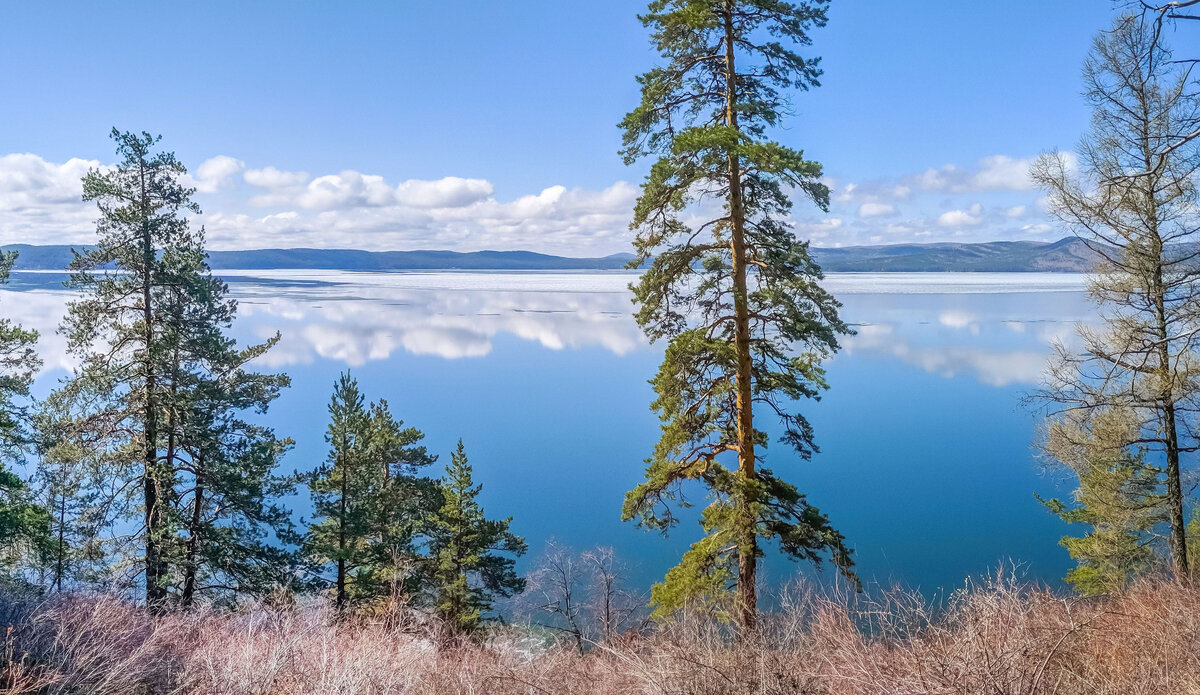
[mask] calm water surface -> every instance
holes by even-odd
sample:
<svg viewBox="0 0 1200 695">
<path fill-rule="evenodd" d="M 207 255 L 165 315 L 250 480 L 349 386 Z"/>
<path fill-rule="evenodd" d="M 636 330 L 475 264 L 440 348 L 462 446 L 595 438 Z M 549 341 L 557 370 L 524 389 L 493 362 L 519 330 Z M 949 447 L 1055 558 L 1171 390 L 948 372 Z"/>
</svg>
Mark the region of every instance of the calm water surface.
<svg viewBox="0 0 1200 695">
<path fill-rule="evenodd" d="M 286 466 L 306 470 L 324 458 L 325 405 L 337 373 L 350 368 L 370 399 L 385 397 L 399 417 L 425 431 L 430 448 L 447 458 L 456 439 L 463 438 L 490 515 L 514 515 L 514 529 L 529 539 L 532 560 L 550 538 L 580 549 L 602 544 L 614 546 L 643 586 L 662 576 L 700 531 L 690 519 L 665 538 L 619 521 L 622 496 L 642 478 L 643 460 L 658 436 L 648 382 L 661 358 L 661 345 L 646 345 L 632 319 L 627 273 L 353 273 L 329 271 L 224 271 L 241 306 L 235 333 L 244 342 L 282 332 L 283 339 L 261 366 L 290 373 L 294 385 L 276 402 L 266 420 L 297 443 Z M 1043 473 L 1031 447 L 1037 419 L 1019 400 L 1038 382 L 1054 339 L 1071 340 L 1075 324 L 1093 319 L 1079 276 L 1046 274 L 848 274 L 830 276 L 826 284 L 844 304 L 843 316 L 858 329 L 827 368 L 831 389 L 820 402 L 802 405 L 815 427 L 821 452 L 806 463 L 777 443 L 767 450 L 767 463 L 806 492 L 848 538 L 864 579 L 906 585 L 931 593 L 1015 560 L 1031 578 L 1055 582 L 1071 564 L 1057 541 L 1066 528 L 1039 505 L 1032 495 L 1059 493 L 1063 483 Z M 40 331 L 46 368 L 36 385 L 45 394 L 72 366 L 55 328 L 70 298 L 58 273 L 17 273 L 0 296 L 0 312 Z M 771 580 L 792 577 L 802 566 L 771 556 L 765 566 Z M 307 513 L 307 499 L 296 498 L 297 514 Z"/>
</svg>

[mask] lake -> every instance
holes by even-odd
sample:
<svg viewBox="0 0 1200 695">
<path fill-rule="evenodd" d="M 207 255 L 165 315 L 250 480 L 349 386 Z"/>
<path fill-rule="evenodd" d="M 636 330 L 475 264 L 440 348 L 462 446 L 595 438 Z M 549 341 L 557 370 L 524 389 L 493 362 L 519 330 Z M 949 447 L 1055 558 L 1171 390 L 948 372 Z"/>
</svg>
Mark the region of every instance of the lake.
<svg viewBox="0 0 1200 695">
<path fill-rule="evenodd" d="M 643 461 L 658 437 L 649 384 L 664 346 L 646 344 L 632 318 L 628 273 L 363 272 L 290 271 L 221 271 L 241 305 L 235 332 L 240 341 L 259 340 L 280 330 L 284 337 L 261 366 L 290 373 L 293 385 L 274 405 L 266 420 L 297 443 L 285 466 L 306 471 L 324 458 L 325 405 L 339 371 L 351 369 L 369 399 L 386 398 L 397 416 L 427 433 L 426 443 L 446 461 L 457 438 L 462 437 L 490 516 L 514 515 L 513 529 L 530 541 L 526 568 L 551 538 L 578 549 L 610 544 L 632 569 L 633 582 L 644 588 L 663 574 L 701 531 L 689 518 L 666 538 L 620 521 L 621 497 L 642 478 Z M 820 453 L 807 463 L 776 443 L 766 453 L 767 464 L 798 485 L 847 537 L 863 579 L 935 592 L 1012 562 L 1028 577 L 1056 584 L 1072 563 L 1057 542 L 1067 528 L 1033 498 L 1063 492 L 1065 482 L 1045 473 L 1032 447 L 1038 419 L 1020 401 L 1037 384 L 1054 340 L 1071 340 L 1076 322 L 1095 320 L 1078 274 L 831 274 L 826 285 L 844 304 L 843 317 L 858 329 L 827 367 L 831 388 L 821 401 L 801 404 L 815 428 Z M 0 297 L 0 313 L 40 331 L 45 369 L 35 388 L 46 393 L 72 366 L 55 328 L 72 294 L 62 289 L 62 273 L 17 272 Z M 772 555 L 764 564 L 769 582 L 791 577 L 804 567 Z M 297 513 L 307 513 L 306 499 L 296 499 Z"/>
</svg>

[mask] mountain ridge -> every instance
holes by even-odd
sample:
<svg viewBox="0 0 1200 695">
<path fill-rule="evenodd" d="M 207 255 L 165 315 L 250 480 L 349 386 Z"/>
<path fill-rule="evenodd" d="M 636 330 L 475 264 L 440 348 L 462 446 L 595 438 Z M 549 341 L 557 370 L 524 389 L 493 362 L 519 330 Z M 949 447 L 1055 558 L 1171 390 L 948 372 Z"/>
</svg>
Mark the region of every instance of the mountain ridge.
<svg viewBox="0 0 1200 695">
<path fill-rule="evenodd" d="M 959 243 L 953 242 L 836 247 L 811 247 L 812 256 L 826 272 L 1087 272 L 1095 263 L 1099 255 L 1078 238 L 1068 237 L 1053 242 L 1007 241 Z M 257 270 L 270 269 L 376 271 L 411 270 L 622 270 L 634 256 L 627 252 L 592 258 L 565 257 L 526 251 L 489 251 L 459 252 L 443 250 L 369 251 L 352 249 L 279 248 L 208 252 L 213 270 Z M 11 244 L 0 248 L 19 252 L 14 270 L 64 270 L 71 260 L 73 247 L 85 250 L 88 246 Z"/>
</svg>

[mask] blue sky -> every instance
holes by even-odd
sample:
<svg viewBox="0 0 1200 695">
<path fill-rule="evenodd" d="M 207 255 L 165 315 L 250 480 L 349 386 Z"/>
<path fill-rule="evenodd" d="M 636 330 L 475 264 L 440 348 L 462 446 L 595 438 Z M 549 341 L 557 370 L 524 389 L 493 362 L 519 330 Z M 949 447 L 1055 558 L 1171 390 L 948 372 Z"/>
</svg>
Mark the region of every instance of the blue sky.
<svg viewBox="0 0 1200 695">
<path fill-rule="evenodd" d="M 109 127 L 159 132 L 193 171 L 212 247 L 520 248 L 572 255 L 600 255 L 629 249 L 628 213 L 645 167 L 621 164 L 617 121 L 638 100 L 634 77 L 657 60 L 636 17 L 644 1 L 436 2 L 8 3 L 0 29 L 0 89 L 4 105 L 0 136 L 0 243 L 81 242 L 90 238 L 94 212 L 77 202 L 78 178 L 88 167 L 112 163 Z M 947 240 L 1053 239 L 1063 235 L 1044 216 L 1024 174 L 1029 159 L 1050 148 L 1070 149 L 1089 122 L 1079 91 L 1079 69 L 1093 35 L 1110 24 L 1115 5 L 1107 0 L 969 2 L 942 0 L 834 0 L 828 27 L 815 33 L 812 53 L 823 56 L 824 85 L 794 99 L 795 114 L 777 137 L 823 163 L 836 197 L 828 216 L 799 204 L 794 215 L 798 233 L 821 245 Z"/>
</svg>

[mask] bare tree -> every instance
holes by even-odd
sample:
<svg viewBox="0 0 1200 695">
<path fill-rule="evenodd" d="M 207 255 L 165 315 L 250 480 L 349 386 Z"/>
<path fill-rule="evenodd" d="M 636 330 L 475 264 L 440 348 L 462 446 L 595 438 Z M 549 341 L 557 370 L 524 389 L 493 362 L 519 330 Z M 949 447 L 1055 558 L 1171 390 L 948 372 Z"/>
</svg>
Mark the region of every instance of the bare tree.
<svg viewBox="0 0 1200 695">
<path fill-rule="evenodd" d="M 1137 427 L 1127 446 L 1144 448 L 1162 458 L 1172 565 L 1177 576 L 1188 576 L 1181 457 L 1200 448 L 1197 431 L 1200 385 L 1196 343 L 1200 328 L 1200 248 L 1195 237 L 1200 228 L 1196 181 L 1200 160 L 1200 139 L 1179 144 L 1179 135 L 1200 127 L 1200 104 L 1191 75 L 1191 64 L 1173 61 L 1155 24 L 1137 13 L 1118 18 L 1113 29 L 1098 35 L 1084 69 L 1085 94 L 1093 109 L 1092 128 L 1077 147 L 1078 160 L 1056 152 L 1041 156 L 1030 173 L 1047 194 L 1049 211 L 1099 255 L 1101 262 L 1088 287 L 1104 325 L 1097 329 L 1080 328 L 1082 350 L 1076 353 L 1059 344 L 1042 396 L 1051 406 L 1052 417 L 1085 417 L 1119 408 L 1136 414 Z"/>
<path fill-rule="evenodd" d="M 1178 29 L 1184 22 L 1192 28 L 1200 28 L 1200 0 L 1173 0 L 1169 2 L 1148 2 L 1144 0 L 1137 0 L 1136 4 L 1140 6 L 1143 21 L 1151 22 L 1154 28 L 1152 47 L 1160 45 L 1164 31 L 1166 28 Z M 1179 132 L 1175 140 L 1167 145 L 1168 150 L 1164 154 L 1184 146 L 1200 137 L 1200 127 Z M 1193 65 L 1200 62 L 1200 56 L 1179 58 L 1175 62 Z"/>
<path fill-rule="evenodd" d="M 585 606 L 580 594 L 580 584 L 582 577 L 579 561 L 570 550 L 554 541 L 549 541 L 541 560 L 528 578 L 527 594 L 536 602 L 535 610 L 550 616 L 551 620 L 542 625 L 566 633 L 572 638 L 579 653 L 583 654 L 585 637 L 583 626 Z"/>
<path fill-rule="evenodd" d="M 647 613 L 647 597 L 626 587 L 627 570 L 611 547 L 599 547 L 580 553 L 551 540 L 533 571 L 529 573 L 525 598 L 527 610 L 540 617 L 539 624 L 569 636 L 580 653 L 584 653 L 586 645 L 610 640 L 643 624 Z"/>
<path fill-rule="evenodd" d="M 617 559 L 612 546 L 602 546 L 583 553 L 581 557 L 589 574 L 590 589 L 587 604 L 600 637 L 609 641 L 637 625 L 644 615 L 646 604 L 646 597 L 626 588 L 626 566 Z"/>
</svg>

